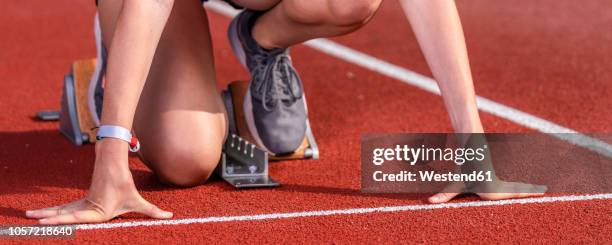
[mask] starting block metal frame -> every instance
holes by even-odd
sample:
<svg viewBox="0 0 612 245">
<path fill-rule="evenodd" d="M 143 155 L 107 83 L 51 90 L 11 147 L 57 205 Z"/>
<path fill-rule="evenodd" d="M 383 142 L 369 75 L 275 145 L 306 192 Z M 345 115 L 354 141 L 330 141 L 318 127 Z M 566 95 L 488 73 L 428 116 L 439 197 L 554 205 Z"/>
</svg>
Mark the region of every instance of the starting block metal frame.
<svg viewBox="0 0 612 245">
<path fill-rule="evenodd" d="M 255 145 L 232 133 L 224 144 L 220 165 L 217 170 L 222 178 L 231 185 L 237 188 L 275 187 L 281 185 L 271 178 L 268 173 L 268 153 L 260 149 Z"/>
</svg>

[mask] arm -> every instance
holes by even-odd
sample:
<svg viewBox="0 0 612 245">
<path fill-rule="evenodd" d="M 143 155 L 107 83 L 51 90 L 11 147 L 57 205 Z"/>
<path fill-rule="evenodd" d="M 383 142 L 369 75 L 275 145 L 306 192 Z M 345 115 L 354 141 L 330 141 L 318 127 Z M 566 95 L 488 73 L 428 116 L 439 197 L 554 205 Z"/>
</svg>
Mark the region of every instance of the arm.
<svg viewBox="0 0 612 245">
<path fill-rule="evenodd" d="M 173 0 L 140 1 L 136 0 L 125 0 L 118 18 L 110 49 L 106 78 L 105 95 L 101 124 L 112 124 L 122 126 L 126 128 L 131 128 L 137 104 L 151 65 L 155 51 L 163 30 L 172 8 Z"/>
<path fill-rule="evenodd" d="M 127 0 L 121 1 L 105 0 L 104 4 L 115 6 L 118 16 L 110 47 L 108 66 L 106 77 L 105 96 L 101 121 L 101 125 L 116 125 L 130 129 L 141 92 L 144 86 L 155 51 L 165 25 L 173 6 L 173 0 L 157 0 L 153 1 Z M 49 208 L 26 212 L 26 216 L 40 220 L 40 224 L 58 224 L 103 222 L 125 213 L 132 212 L 138 212 L 154 218 L 172 218 L 172 213 L 161 210 L 141 197 L 135 187 L 128 165 L 128 146 L 126 142 L 111 138 L 106 138 L 96 143 L 96 156 L 92 181 L 87 196 L 83 199 L 67 204 Z"/>
<path fill-rule="evenodd" d="M 400 2 L 408 18 L 430 68 L 440 88 L 443 100 L 448 111 L 455 133 L 483 133 L 483 127 L 478 114 L 473 83 L 463 31 L 457 9 L 453 0 L 401 0 Z"/>
<path fill-rule="evenodd" d="M 456 133 L 465 133 L 476 137 L 457 139 L 461 141 L 469 139 L 479 142 L 486 142 L 485 138 L 474 134 L 485 133 L 479 116 L 464 36 L 457 9 L 453 0 L 401 0 L 402 7 L 409 20 L 429 66 L 432 71 L 440 89 L 454 129 Z M 508 182 L 500 180 L 495 176 L 496 181 L 492 183 L 480 184 L 469 187 L 460 182 L 453 182 L 440 192 L 430 197 L 429 201 L 433 203 L 441 203 L 449 201 L 462 192 L 475 192 L 484 200 L 499 200 L 543 195 L 546 190 L 546 186 L 542 186 L 516 182 Z M 474 169 L 480 170 L 493 171 L 493 165 L 487 153 L 487 158 L 482 165 L 464 164 L 463 169 L 468 171 Z"/>
</svg>

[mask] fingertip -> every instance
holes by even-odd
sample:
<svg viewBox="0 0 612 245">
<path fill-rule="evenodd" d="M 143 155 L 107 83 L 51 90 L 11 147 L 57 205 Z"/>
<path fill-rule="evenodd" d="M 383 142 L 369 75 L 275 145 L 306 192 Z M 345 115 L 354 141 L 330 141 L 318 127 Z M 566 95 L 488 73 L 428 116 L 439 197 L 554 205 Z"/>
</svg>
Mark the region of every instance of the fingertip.
<svg viewBox="0 0 612 245">
<path fill-rule="evenodd" d="M 165 211 L 161 211 L 160 213 L 160 217 L 164 219 L 169 219 L 173 217 L 173 213 L 171 212 Z"/>
<path fill-rule="evenodd" d="M 30 210 L 28 210 L 25 212 L 25 216 L 31 218 L 34 212 Z"/>
<path fill-rule="evenodd" d="M 41 219 L 40 218 L 39 223 L 43 225 L 47 225 L 51 224 L 50 220 L 48 219 Z"/>
<path fill-rule="evenodd" d="M 428 201 L 433 204 L 436 204 L 444 202 L 443 199 L 440 194 L 437 194 L 428 198 Z"/>
<path fill-rule="evenodd" d="M 151 218 L 162 219 L 169 219 L 173 217 L 173 213 L 168 211 L 165 211 L 158 208 L 156 208 L 156 210 L 150 213 L 149 216 L 153 217 Z"/>
</svg>

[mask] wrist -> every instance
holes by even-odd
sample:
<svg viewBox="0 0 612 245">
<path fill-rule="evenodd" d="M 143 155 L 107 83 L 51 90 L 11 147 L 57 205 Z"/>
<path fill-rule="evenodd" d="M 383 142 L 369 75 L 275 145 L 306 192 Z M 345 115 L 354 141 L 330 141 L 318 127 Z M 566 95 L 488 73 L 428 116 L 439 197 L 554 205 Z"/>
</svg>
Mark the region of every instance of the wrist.
<svg viewBox="0 0 612 245">
<path fill-rule="evenodd" d="M 114 138 L 104 138 L 104 139 L 96 141 L 95 147 L 96 157 L 96 161 L 107 159 L 112 161 L 109 162 L 116 163 L 121 163 L 124 158 L 127 162 L 127 157 L 129 153 L 128 143 L 122 140 Z"/>
<path fill-rule="evenodd" d="M 482 124 L 479 122 L 475 122 L 477 123 L 471 123 L 459 125 L 455 127 L 455 133 L 477 134 L 484 133 L 484 130 Z"/>
<path fill-rule="evenodd" d="M 451 122 L 456 133 L 484 133 L 484 129 L 482 123 L 477 112 L 471 114 L 469 113 L 462 114 L 458 116 L 451 115 Z"/>
<path fill-rule="evenodd" d="M 92 186 L 104 186 L 111 187 L 115 189 L 121 189 L 124 187 L 129 187 L 133 186 L 130 169 L 129 170 L 128 157 L 129 151 L 126 142 L 119 139 L 109 138 L 105 138 L 96 142 L 96 156 L 93 177 Z"/>
</svg>

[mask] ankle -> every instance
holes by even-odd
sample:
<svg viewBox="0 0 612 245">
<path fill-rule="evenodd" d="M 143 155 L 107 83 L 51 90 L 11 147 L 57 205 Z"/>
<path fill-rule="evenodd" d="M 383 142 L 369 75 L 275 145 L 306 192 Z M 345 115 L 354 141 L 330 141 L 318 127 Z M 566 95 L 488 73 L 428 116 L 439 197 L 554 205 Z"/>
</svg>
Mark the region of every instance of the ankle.
<svg viewBox="0 0 612 245">
<path fill-rule="evenodd" d="M 260 12 L 255 15 L 249 24 L 250 36 L 257 45 L 261 48 L 265 50 L 271 50 L 279 48 L 286 48 L 283 46 L 278 44 L 278 40 L 274 40 L 278 35 L 278 31 L 270 27 L 270 20 L 262 13 Z"/>
<path fill-rule="evenodd" d="M 273 41 L 271 39 L 271 35 L 261 28 L 258 28 L 257 21 L 256 23 L 251 30 L 251 36 L 257 45 L 261 48 L 267 50 L 271 50 L 279 48 L 284 48 L 279 45 L 278 45 Z"/>
</svg>

